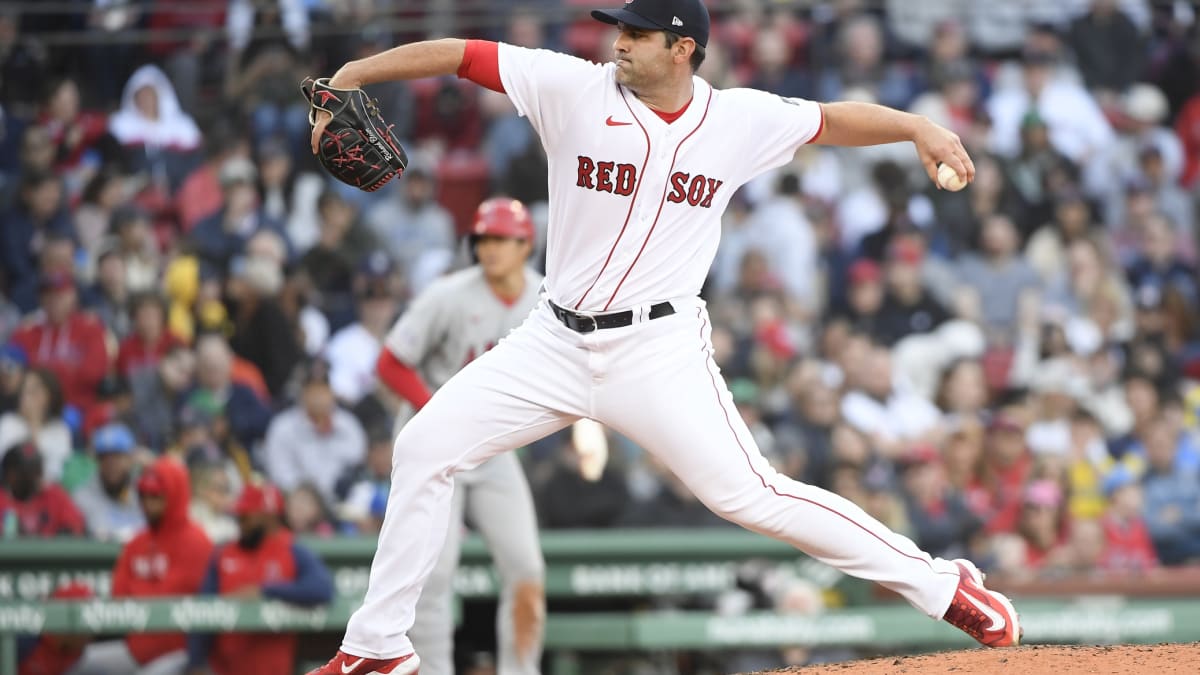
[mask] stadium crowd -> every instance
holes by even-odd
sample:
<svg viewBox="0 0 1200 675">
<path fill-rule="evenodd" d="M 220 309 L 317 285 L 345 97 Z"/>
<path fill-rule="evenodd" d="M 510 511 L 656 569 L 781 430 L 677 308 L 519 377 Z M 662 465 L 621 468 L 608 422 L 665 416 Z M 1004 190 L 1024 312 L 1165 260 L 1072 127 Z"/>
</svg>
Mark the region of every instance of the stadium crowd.
<svg viewBox="0 0 1200 675">
<path fill-rule="evenodd" d="M 834 490 L 941 557 L 970 556 L 991 572 L 1019 579 L 1082 575 L 1143 575 L 1200 560 L 1200 290 L 1195 212 L 1200 173 L 1200 24 L 1190 4 L 1105 0 L 1047 3 L 773 2 L 712 2 L 715 36 L 700 74 L 719 87 L 752 86 L 792 98 L 874 100 L 925 115 L 959 132 L 978 167 L 974 185 L 957 194 L 933 188 L 909 145 L 844 150 L 807 146 L 790 166 L 742 188 L 727 212 L 721 246 L 704 292 L 714 318 L 715 356 L 762 450 L 788 475 Z M 32 3 L 0 6 L 0 454 L 0 536 L 72 536 L 129 542 L 144 525 L 138 476 L 166 455 L 187 467 L 191 518 L 218 544 L 239 537 L 232 507 L 245 486 L 266 480 L 283 490 L 282 520 L 297 535 L 335 536 L 378 532 L 386 499 L 396 402 L 373 378 L 381 338 L 410 299 L 435 277 L 470 262 L 461 235 L 480 199 L 505 193 L 531 205 L 544 240 L 547 166 L 538 140 L 504 97 L 453 79 L 379 85 L 372 90 L 412 151 L 413 165 L 399 182 L 373 195 L 332 183 L 312 159 L 299 80 L 404 40 L 446 34 L 487 37 L 605 60 L 611 33 L 570 1 L 389 3 L 345 0 L 90 2 L 81 14 L 51 14 Z M 613 458 L 599 482 L 580 479 L 568 433 L 522 449 L 544 528 L 722 525 L 649 455 L 615 434 Z"/>
</svg>

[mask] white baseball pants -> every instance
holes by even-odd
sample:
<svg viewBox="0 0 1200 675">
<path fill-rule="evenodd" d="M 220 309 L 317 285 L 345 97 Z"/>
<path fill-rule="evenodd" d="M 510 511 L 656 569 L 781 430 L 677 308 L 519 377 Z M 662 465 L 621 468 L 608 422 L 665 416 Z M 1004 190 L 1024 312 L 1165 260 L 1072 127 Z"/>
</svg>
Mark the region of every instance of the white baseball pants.
<svg viewBox="0 0 1200 675">
<path fill-rule="evenodd" d="M 391 491 L 363 606 L 350 619 L 342 648 L 349 654 L 384 660 L 412 652 L 408 634 L 423 584 L 433 569 L 449 528 L 455 473 L 477 467 L 489 458 L 566 427 L 580 417 L 589 417 L 629 437 L 663 462 L 715 513 L 748 529 L 776 538 L 850 575 L 880 583 L 897 592 L 929 617 L 940 618 L 948 607 L 960 578 L 953 562 L 932 558 L 907 538 L 893 532 L 843 497 L 778 474 L 759 452 L 713 360 L 709 319 L 702 299 L 673 300 L 676 314 L 649 321 L 647 306 L 633 307 L 636 322 L 631 326 L 579 334 L 558 323 L 543 300 L 520 327 L 446 383 L 398 435 L 395 443 Z"/>
<path fill-rule="evenodd" d="M 497 675 L 537 675 L 540 671 L 545 614 L 544 587 L 545 567 L 538 536 L 538 524 L 531 491 L 522 466 L 514 452 L 496 456 L 478 468 L 457 474 L 447 537 L 433 571 L 425 582 L 416 609 L 415 622 L 408 634 L 420 658 L 420 675 L 454 675 L 453 644 L 453 582 L 460 558 L 462 524 L 465 515 L 486 541 L 500 579 L 501 587 L 496 622 L 498 652 Z M 531 644 L 518 646 L 518 630 L 526 632 Z"/>
</svg>

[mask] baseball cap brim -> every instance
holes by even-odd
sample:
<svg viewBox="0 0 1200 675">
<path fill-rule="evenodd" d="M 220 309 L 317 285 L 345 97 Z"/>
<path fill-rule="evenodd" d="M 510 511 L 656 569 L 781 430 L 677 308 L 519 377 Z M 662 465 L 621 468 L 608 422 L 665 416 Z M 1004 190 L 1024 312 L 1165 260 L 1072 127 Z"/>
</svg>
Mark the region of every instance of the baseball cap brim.
<svg viewBox="0 0 1200 675">
<path fill-rule="evenodd" d="M 612 25 L 616 25 L 622 23 L 637 28 L 649 30 L 668 30 L 668 29 L 653 22 L 648 19 L 623 8 L 607 10 L 594 10 L 590 13 L 594 19 Z"/>
</svg>

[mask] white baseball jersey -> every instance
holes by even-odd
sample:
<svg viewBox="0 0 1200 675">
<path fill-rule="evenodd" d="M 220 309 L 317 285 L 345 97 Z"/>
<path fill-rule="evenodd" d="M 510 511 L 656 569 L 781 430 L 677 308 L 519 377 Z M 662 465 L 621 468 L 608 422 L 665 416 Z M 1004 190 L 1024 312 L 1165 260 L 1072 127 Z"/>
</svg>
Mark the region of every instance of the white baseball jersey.
<svg viewBox="0 0 1200 675">
<path fill-rule="evenodd" d="M 823 112 L 818 104 L 745 89 L 716 91 L 697 77 L 690 106 L 669 125 L 615 81 L 614 65 L 600 66 L 557 53 L 499 45 L 498 62 L 502 84 L 520 113 L 529 117 L 549 156 L 549 218 L 546 294 L 555 304 L 588 312 L 619 311 L 669 300 L 676 312 L 653 319 L 644 311 L 633 312 L 631 325 L 580 332 L 566 328 L 544 302 L 490 352 L 480 354 L 495 332 L 466 347 L 440 346 L 456 332 L 408 332 L 401 326 L 387 343 L 401 359 L 438 351 L 443 364 L 430 378 L 436 385 L 474 352 L 481 355 L 455 375 L 396 435 L 395 470 L 364 605 L 351 617 L 342 646 L 346 654 L 385 659 L 412 653 L 414 642 L 405 633 L 414 626 L 423 584 L 435 568 L 453 512 L 455 478 L 586 417 L 616 430 L 653 455 L 717 514 L 754 531 L 771 535 L 848 574 L 883 583 L 934 619 L 945 615 L 964 576 L 957 563 L 930 556 L 844 498 L 779 474 L 761 454 L 713 360 L 712 325 L 699 291 L 718 247 L 720 216 L 733 192 L 752 177 L 790 161 L 798 147 L 820 133 Z M 469 310 L 450 308 L 451 317 L 418 325 L 464 320 L 457 332 L 470 330 Z M 1015 610 L 993 616 L 993 629 L 1017 628 Z M 410 310 L 409 320 L 439 309 L 432 292 L 429 307 Z M 457 276 L 446 284 L 482 283 Z"/>
<path fill-rule="evenodd" d="M 791 161 L 798 147 L 814 138 L 822 127 L 822 110 L 816 102 L 781 97 L 753 89 L 715 90 L 700 77 L 693 77 L 694 96 L 683 116 L 668 124 L 615 80 L 615 64 L 598 65 L 561 53 L 499 45 L 499 70 L 504 88 L 520 114 L 527 116 L 540 136 L 548 156 L 550 221 L 547 249 L 547 293 L 559 305 L 584 311 L 612 311 L 699 293 L 718 246 L 721 215 L 734 191 L 753 177 Z"/>
<path fill-rule="evenodd" d="M 525 319 L 538 300 L 542 278 L 536 271 L 525 268 L 526 284 L 522 294 L 513 304 L 507 304 L 496 296 L 488 285 L 480 267 L 473 266 L 438 279 L 429 285 L 414 301 L 385 337 L 385 346 L 400 360 L 418 370 L 431 390 L 436 390 L 464 366 L 485 352 Z"/>
</svg>

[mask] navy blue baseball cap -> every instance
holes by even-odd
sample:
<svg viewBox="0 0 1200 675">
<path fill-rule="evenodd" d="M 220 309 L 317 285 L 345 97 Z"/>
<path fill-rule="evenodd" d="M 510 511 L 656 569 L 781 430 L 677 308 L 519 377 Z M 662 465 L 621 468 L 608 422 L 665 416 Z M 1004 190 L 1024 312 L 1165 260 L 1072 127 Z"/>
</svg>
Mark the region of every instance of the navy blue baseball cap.
<svg viewBox="0 0 1200 675">
<path fill-rule="evenodd" d="M 626 0 L 623 8 L 607 10 L 592 10 L 592 17 L 600 21 L 614 25 L 621 23 L 637 28 L 648 30 L 663 30 L 694 39 L 701 46 L 706 47 L 709 35 L 710 25 L 709 13 L 702 0 Z"/>
</svg>

